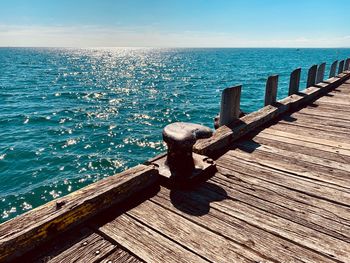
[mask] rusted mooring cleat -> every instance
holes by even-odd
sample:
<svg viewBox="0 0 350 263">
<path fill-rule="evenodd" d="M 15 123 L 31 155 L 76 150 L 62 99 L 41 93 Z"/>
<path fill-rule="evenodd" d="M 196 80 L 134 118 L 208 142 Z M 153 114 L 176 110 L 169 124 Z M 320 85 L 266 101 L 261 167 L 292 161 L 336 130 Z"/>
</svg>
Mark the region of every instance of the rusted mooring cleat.
<svg viewBox="0 0 350 263">
<path fill-rule="evenodd" d="M 215 164 L 213 160 L 205 156 L 194 153 L 192 151 L 197 139 L 202 139 L 211 137 L 213 132 L 210 128 L 201 125 L 181 122 L 178 122 L 167 125 L 163 130 L 163 139 L 168 146 L 167 155 L 151 161 L 155 165 L 158 167 L 163 183 L 170 186 L 179 186 L 184 187 L 189 186 L 197 181 L 205 178 L 215 171 Z"/>
</svg>

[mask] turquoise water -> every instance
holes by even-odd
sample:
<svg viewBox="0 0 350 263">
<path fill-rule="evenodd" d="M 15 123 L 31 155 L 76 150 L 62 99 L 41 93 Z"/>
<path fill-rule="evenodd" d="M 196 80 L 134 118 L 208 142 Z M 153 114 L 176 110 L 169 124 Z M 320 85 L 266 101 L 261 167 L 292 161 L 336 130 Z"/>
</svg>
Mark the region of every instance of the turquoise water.
<svg viewBox="0 0 350 263">
<path fill-rule="evenodd" d="M 331 61 L 350 57 L 350 49 L 144 49 L 53 49 L 31 48 L 0 48 L 0 223 L 53 199 L 64 195 L 102 178 L 124 170 L 144 161 L 165 149 L 161 139 L 161 130 L 166 124 L 177 121 L 185 121 L 204 124 L 213 127 L 213 118 L 219 111 L 220 94 L 223 88 L 237 84 L 243 84 L 242 110 L 248 112 L 262 108 L 266 78 L 270 74 L 280 74 L 279 98 L 286 97 L 290 71 L 298 67 L 302 67 L 302 87 L 305 86 L 307 68 L 316 63 L 327 62 L 327 75 Z"/>
</svg>

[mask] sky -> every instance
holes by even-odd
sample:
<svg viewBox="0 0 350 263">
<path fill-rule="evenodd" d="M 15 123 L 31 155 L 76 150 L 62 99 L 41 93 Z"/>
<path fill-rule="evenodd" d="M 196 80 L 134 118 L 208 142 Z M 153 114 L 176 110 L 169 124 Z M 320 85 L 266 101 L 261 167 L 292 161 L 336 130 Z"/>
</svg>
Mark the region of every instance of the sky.
<svg viewBox="0 0 350 263">
<path fill-rule="evenodd" d="M 0 46 L 72 47 L 350 47 L 350 31 L 349 20 L 350 0 L 344 0 L 0 0 Z"/>
</svg>

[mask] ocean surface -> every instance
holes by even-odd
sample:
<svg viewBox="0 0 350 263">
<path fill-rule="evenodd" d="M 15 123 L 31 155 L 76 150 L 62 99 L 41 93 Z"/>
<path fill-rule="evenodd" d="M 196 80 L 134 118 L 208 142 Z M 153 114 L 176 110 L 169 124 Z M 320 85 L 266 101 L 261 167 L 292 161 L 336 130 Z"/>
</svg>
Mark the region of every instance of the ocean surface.
<svg viewBox="0 0 350 263">
<path fill-rule="evenodd" d="M 213 118 L 219 111 L 220 96 L 223 88 L 243 83 L 242 108 L 246 113 L 262 108 L 266 78 L 271 74 L 280 74 L 278 97 L 283 99 L 287 94 L 290 72 L 298 67 L 302 68 L 301 88 L 305 87 L 307 69 L 314 64 L 327 62 L 326 75 L 328 75 L 331 62 L 338 59 L 344 59 L 350 56 L 350 49 L 174 49 L 124 48 L 77 49 L 45 48 L 0 48 L 0 223 L 51 200 L 63 196 L 88 184 L 122 171 L 144 161 L 165 150 L 161 136 L 162 128 L 169 123 L 177 121 L 193 122 L 213 127 Z"/>
</svg>

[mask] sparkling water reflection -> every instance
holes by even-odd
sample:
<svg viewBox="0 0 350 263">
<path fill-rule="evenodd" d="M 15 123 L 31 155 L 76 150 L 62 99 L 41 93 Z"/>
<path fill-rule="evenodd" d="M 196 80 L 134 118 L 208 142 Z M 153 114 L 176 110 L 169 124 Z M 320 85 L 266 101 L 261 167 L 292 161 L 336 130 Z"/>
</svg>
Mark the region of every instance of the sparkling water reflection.
<svg viewBox="0 0 350 263">
<path fill-rule="evenodd" d="M 267 76 L 271 74 L 280 74 L 280 83 L 279 98 L 286 97 L 290 71 L 299 66 L 303 67 L 302 86 L 305 86 L 306 70 L 313 63 L 327 62 L 327 72 L 331 61 L 349 57 L 350 49 L 149 49 L 121 48 L 101 49 L 49 49 L 27 48 L 0 48 L 0 222 L 8 219 L 46 202 L 82 187 L 88 184 L 142 162 L 165 149 L 161 139 L 161 130 L 166 124 L 176 121 L 188 121 L 213 126 L 213 117 L 218 113 L 221 89 L 233 85 L 243 83 L 242 109 L 247 112 L 256 110 L 263 105 L 264 87 Z"/>
</svg>

